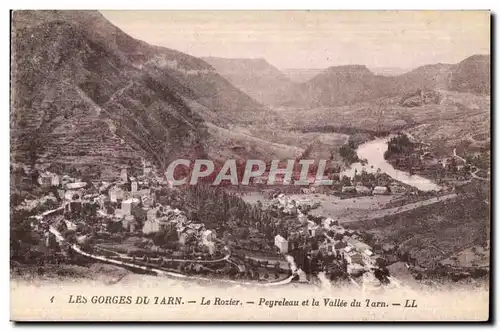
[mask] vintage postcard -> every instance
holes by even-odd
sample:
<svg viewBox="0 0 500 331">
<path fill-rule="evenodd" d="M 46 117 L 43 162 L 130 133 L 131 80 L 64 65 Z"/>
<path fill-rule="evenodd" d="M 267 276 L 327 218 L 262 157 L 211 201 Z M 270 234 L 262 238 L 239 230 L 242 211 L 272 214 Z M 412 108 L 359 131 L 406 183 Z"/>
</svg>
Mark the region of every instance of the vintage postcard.
<svg viewBox="0 0 500 331">
<path fill-rule="evenodd" d="M 11 320 L 20 321 L 487 321 L 490 317 L 490 93 L 490 11 L 110 11 L 24 10 L 11 12 L 10 203 L 10 246 Z"/>
</svg>

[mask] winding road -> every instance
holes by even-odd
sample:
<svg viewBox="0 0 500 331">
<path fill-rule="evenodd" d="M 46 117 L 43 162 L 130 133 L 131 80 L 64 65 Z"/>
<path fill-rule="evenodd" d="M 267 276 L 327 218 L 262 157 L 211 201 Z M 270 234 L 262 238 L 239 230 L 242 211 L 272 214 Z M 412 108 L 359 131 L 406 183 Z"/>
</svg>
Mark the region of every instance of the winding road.
<svg viewBox="0 0 500 331">
<path fill-rule="evenodd" d="M 477 172 L 481 171 L 480 170 L 480 169 L 476 167 L 471 165 L 471 169 L 475 169 L 470 171 L 470 173 L 472 177 L 479 180 L 487 181 L 490 179 L 477 176 Z M 453 156 L 464 162 L 465 164 L 469 164 L 468 163 L 463 157 L 459 156 L 456 152 L 456 148 L 454 148 L 453 151 Z"/>
<path fill-rule="evenodd" d="M 71 244 L 70 248 L 78 254 L 100 261 L 112 264 L 143 270 L 148 272 L 152 272 L 159 276 L 165 276 L 179 279 L 194 280 L 211 281 L 216 280 L 222 282 L 240 285 L 247 285 L 263 287 L 279 286 L 289 284 L 297 274 L 293 273 L 289 277 L 283 280 L 279 281 L 263 283 L 253 282 L 244 282 L 225 279 L 218 279 L 196 276 L 191 276 L 158 269 L 125 262 L 101 256 L 85 252 L 77 244 Z M 54 235 L 59 244 L 65 243 L 65 239 L 59 231 L 51 225 L 49 227 L 49 232 Z M 229 259 L 230 254 L 218 261 L 224 261 Z M 191 260 L 178 260 L 182 262 L 187 262 Z M 197 263 L 201 262 L 198 260 L 192 260 Z"/>
<path fill-rule="evenodd" d="M 218 259 L 210 260 L 185 259 L 176 259 L 159 257 L 157 258 L 148 258 L 148 261 L 158 262 L 164 260 L 162 261 L 168 262 L 191 263 L 196 263 L 205 264 L 216 263 L 226 261 L 230 258 L 231 254 L 227 249 L 228 253 L 223 257 Z M 114 254 L 123 259 L 132 260 L 137 260 L 137 258 L 131 257 L 125 254 L 119 253 L 111 250 L 105 249 L 98 247 L 98 250 L 100 250 Z"/>
</svg>

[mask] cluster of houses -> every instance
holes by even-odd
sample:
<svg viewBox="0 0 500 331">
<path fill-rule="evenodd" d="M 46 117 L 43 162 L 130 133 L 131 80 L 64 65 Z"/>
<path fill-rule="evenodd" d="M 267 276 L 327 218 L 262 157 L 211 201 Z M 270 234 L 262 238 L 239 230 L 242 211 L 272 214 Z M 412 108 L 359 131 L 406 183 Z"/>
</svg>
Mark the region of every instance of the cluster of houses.
<svg viewBox="0 0 500 331">
<path fill-rule="evenodd" d="M 297 214 L 295 213 L 303 214 L 302 211 L 306 210 L 310 210 L 316 208 L 321 204 L 318 202 L 314 202 L 309 199 L 292 199 L 283 193 L 274 194 L 271 204 L 276 208 L 281 210 L 287 214 Z"/>
<path fill-rule="evenodd" d="M 304 194 L 327 193 L 332 193 L 336 192 L 351 195 L 384 195 L 404 193 L 408 193 L 408 188 L 395 181 L 387 180 L 378 181 L 377 185 L 371 185 L 363 184 L 361 181 L 351 178 L 351 184 L 346 185 L 340 181 L 341 173 L 335 173 L 330 175 L 325 175 L 319 180 L 315 175 L 308 175 L 305 180 L 305 182 L 300 181 L 300 193 Z M 254 184 L 262 185 L 266 184 L 267 187 L 274 185 L 280 186 L 285 185 L 292 185 L 296 184 L 300 177 L 300 173 L 294 172 L 289 180 L 283 173 L 276 174 L 273 184 L 268 183 L 269 173 L 267 172 L 262 175 L 252 179 Z M 328 180 L 332 182 L 332 184 L 327 185 L 322 182 Z M 384 184 L 386 181 L 387 185 Z"/>
<path fill-rule="evenodd" d="M 57 198 L 51 193 L 47 195 L 36 199 L 26 199 L 20 204 L 16 206 L 15 207 L 16 210 L 23 210 L 30 211 L 42 205 L 44 205 L 49 201 L 55 204 L 57 203 Z"/>
<path fill-rule="evenodd" d="M 213 242 L 215 235 L 214 231 L 205 228 L 204 223 L 194 223 L 189 220 L 183 211 L 162 205 L 156 201 L 156 197 L 152 189 L 155 185 L 152 181 L 144 180 L 150 172 L 145 172 L 142 178 L 127 177 L 126 169 L 122 169 L 120 178 L 122 183 L 112 184 L 108 191 L 108 196 L 103 195 L 99 196 L 100 211 L 103 215 L 107 202 L 116 203 L 120 203 L 120 208 L 116 208 L 113 215 L 111 215 L 115 222 L 121 222 L 123 230 L 131 232 L 141 231 L 145 236 L 165 230 L 176 230 L 179 238 L 179 242 L 185 243 L 192 238 L 199 239 L 205 242 Z M 133 216 L 141 212 L 146 214 L 146 219 L 141 223 Z M 130 182 L 130 191 L 127 186 L 122 184 Z"/>
<path fill-rule="evenodd" d="M 111 182 L 85 182 L 69 176 L 61 176 L 48 172 L 42 173 L 39 177 L 39 184 L 43 187 L 56 187 L 65 220 L 60 224 L 63 229 L 77 229 L 77 225 L 83 221 L 84 215 L 93 217 L 98 220 L 95 230 L 107 232 L 121 232 L 148 235 L 167 230 L 177 232 L 179 243 L 184 244 L 193 240 L 206 245 L 211 253 L 215 248 L 214 242 L 216 235 L 214 231 L 206 228 L 204 224 L 191 222 L 183 211 L 162 205 L 156 201 L 156 192 L 163 184 L 168 185 L 165 180 L 157 176 L 153 168 L 149 163 L 143 161 L 143 169 L 142 174 L 136 177 L 129 176 L 127 167 L 122 168 L 118 180 Z M 40 199 L 51 199 L 58 201 L 55 197 L 48 195 Z M 138 220 L 138 214 L 142 216 Z M 90 213 L 94 215 L 85 215 Z"/>
<path fill-rule="evenodd" d="M 299 247 L 305 247 L 304 242 L 317 240 L 317 247 L 310 247 L 309 255 L 314 256 L 321 252 L 324 257 L 332 256 L 339 260 L 345 261 L 347 265 L 347 272 L 351 275 L 358 276 L 366 272 L 371 272 L 374 268 L 383 264 L 385 260 L 379 255 L 374 253 L 372 248 L 361 240 L 359 233 L 345 228 L 340 225 L 338 220 L 326 217 L 320 217 L 313 221 L 309 216 L 302 212 L 302 204 L 282 194 L 280 194 L 274 201 L 274 206 L 278 205 L 281 210 L 296 218 L 290 221 L 290 230 L 286 237 L 278 233 L 274 239 L 274 244 L 282 254 L 287 254 L 295 249 Z"/>
<path fill-rule="evenodd" d="M 177 209 L 173 209 L 169 206 L 156 205 L 156 206 L 147 210 L 147 218 L 142 228 L 142 231 L 145 235 L 158 232 L 162 230 L 168 229 L 176 231 L 181 244 L 185 244 L 190 240 L 194 240 L 202 243 L 210 247 L 213 247 L 208 243 L 213 243 L 216 238 L 215 231 L 206 228 L 203 223 L 195 223 L 189 220 L 185 214 L 185 213 Z"/>
</svg>

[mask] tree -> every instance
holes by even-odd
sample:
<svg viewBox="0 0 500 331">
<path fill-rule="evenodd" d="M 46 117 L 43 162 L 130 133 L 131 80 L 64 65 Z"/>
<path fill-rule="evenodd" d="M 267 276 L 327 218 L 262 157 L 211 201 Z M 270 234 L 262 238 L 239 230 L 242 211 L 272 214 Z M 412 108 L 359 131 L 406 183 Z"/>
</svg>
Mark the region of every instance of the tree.
<svg viewBox="0 0 500 331">
<path fill-rule="evenodd" d="M 457 165 L 456 160 L 453 156 L 453 159 L 452 157 L 448 166 L 450 171 L 454 174 L 457 172 Z"/>
<path fill-rule="evenodd" d="M 36 245 L 40 242 L 41 238 L 31 229 L 31 221 L 27 219 L 18 219 L 12 218 L 11 224 L 10 243 L 10 252 L 12 260 L 21 261 L 31 263 L 31 258 L 35 253 L 36 249 Z"/>
<path fill-rule="evenodd" d="M 341 184 L 344 186 L 351 186 L 351 179 L 347 176 L 344 175 L 343 177 L 342 175 Z"/>
<path fill-rule="evenodd" d="M 354 146 L 353 148 L 352 143 L 349 143 L 344 145 L 339 148 L 339 154 L 344 160 L 347 164 L 351 164 L 359 161 L 359 159 L 356 152 Z"/>
<path fill-rule="evenodd" d="M 153 239 L 153 243 L 158 246 L 161 246 L 165 244 L 165 233 L 162 231 L 160 231 L 155 233 L 152 239 Z"/>
<path fill-rule="evenodd" d="M 147 219 L 147 211 L 142 208 L 133 208 L 132 213 L 133 216 L 135 217 L 136 221 L 140 223 L 140 224 L 144 224 L 144 223 Z"/>
<path fill-rule="evenodd" d="M 73 230 L 67 229 L 69 230 L 64 231 L 63 235 L 67 242 L 71 243 L 75 243 L 76 241 L 76 232 Z"/>
</svg>

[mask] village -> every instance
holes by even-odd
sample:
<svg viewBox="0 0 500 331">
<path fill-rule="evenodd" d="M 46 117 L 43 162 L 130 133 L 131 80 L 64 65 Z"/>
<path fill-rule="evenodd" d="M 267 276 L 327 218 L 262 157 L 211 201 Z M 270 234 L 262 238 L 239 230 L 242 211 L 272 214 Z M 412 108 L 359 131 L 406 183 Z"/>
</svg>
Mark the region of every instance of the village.
<svg viewBox="0 0 500 331">
<path fill-rule="evenodd" d="M 111 263 L 172 272 L 176 274 L 280 284 L 288 279 L 303 282 L 317 281 L 320 273 L 330 281 L 342 281 L 356 284 L 367 275 L 381 284 L 389 282 L 388 265 L 398 258 L 390 247 L 372 247 L 363 241 L 364 233 L 341 226 L 342 222 L 354 219 L 366 219 L 382 213 L 398 213 L 407 205 L 453 196 L 454 185 L 444 185 L 438 190 L 423 191 L 394 179 L 381 171 L 354 171 L 351 177 L 338 171 L 328 171 L 320 178 L 312 174 L 307 175 L 305 182 L 301 173 L 295 172 L 288 178 L 283 172 L 276 174 L 274 184 L 268 185 L 269 171 L 254 177 L 248 186 L 227 186 L 223 189 L 206 188 L 203 180 L 197 185 L 175 185 L 166 177 L 158 174 L 156 167 L 144 159 L 138 167 L 124 166 L 113 178 L 105 181 L 84 179 L 42 170 L 37 177 L 38 199 L 26 199 L 16 206 L 15 210 L 28 212 L 31 229 L 42 236 L 49 256 L 57 256 L 61 259 L 82 259 L 82 254 L 70 254 L 72 244 L 93 258 L 102 258 Z M 424 160 L 430 155 L 425 146 L 419 145 L 419 159 Z M 457 166 L 457 162 L 450 162 L 455 172 L 471 169 Z M 57 242 L 57 232 L 64 238 L 64 243 Z M 391 148 L 404 146 L 393 143 Z M 43 215 L 48 210 L 57 211 Z"/>
<path fill-rule="evenodd" d="M 275 245 L 282 254 L 290 254 L 299 268 L 307 273 L 316 274 L 322 270 L 331 281 L 346 278 L 351 280 L 367 273 L 375 273 L 380 282 L 388 282 L 388 272 L 386 268 L 387 262 L 382 255 L 374 253 L 373 248 L 364 243 L 358 231 L 352 231 L 343 227 L 338 221 L 328 217 L 309 216 L 308 211 L 315 207 L 307 201 L 295 200 L 281 193 L 276 195 L 271 202 L 270 208 L 281 216 L 286 215 L 287 221 L 287 226 L 281 229 L 274 239 Z"/>
<path fill-rule="evenodd" d="M 308 213 L 319 206 L 307 199 L 298 200 L 282 193 L 275 193 L 267 205 L 259 207 L 272 215 L 271 233 L 259 237 L 252 228 L 249 238 L 228 240 L 227 233 L 217 233 L 215 226 L 208 226 L 200 220 L 192 220 L 189 213 L 177 207 L 176 202 L 168 193 L 179 190 L 162 177 L 158 176 L 153 166 L 144 160 L 138 175 L 130 176 L 127 167 L 122 168 L 116 181 L 85 181 L 65 175 L 61 176 L 47 171 L 40 174 L 38 184 L 49 193 L 36 201 L 25 201 L 16 208 L 29 210 L 48 203 L 54 212 L 49 215 L 30 217 L 32 230 L 43 235 L 45 246 L 51 249 L 76 245 L 87 253 L 136 264 L 142 266 L 159 268 L 184 274 L 236 279 L 249 279 L 268 282 L 279 282 L 291 276 L 302 282 L 313 280 L 318 273 L 322 272 L 332 281 L 350 281 L 366 273 L 375 273 L 381 282 L 387 282 L 386 261 L 382 255 L 374 253 L 373 248 L 363 242 L 359 232 L 347 229 L 330 217 L 314 216 Z M 358 182 L 344 180 L 344 184 L 337 189 L 338 194 L 386 195 L 393 191 L 401 192 L 405 189 L 395 183 L 377 187 L 377 176 L 362 178 L 372 182 L 372 187 L 363 186 L 360 173 Z M 312 184 L 299 190 L 305 195 L 327 187 Z M 67 246 L 58 244 L 54 235 L 48 230 L 52 226 L 64 237 Z M 54 255 L 62 254 L 68 256 L 64 250 Z"/>
</svg>

